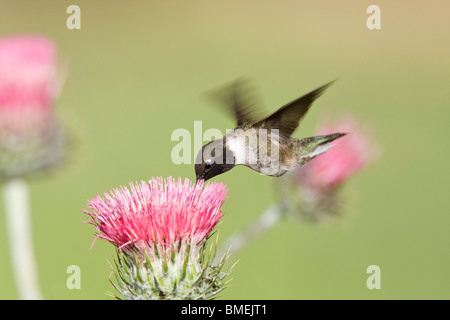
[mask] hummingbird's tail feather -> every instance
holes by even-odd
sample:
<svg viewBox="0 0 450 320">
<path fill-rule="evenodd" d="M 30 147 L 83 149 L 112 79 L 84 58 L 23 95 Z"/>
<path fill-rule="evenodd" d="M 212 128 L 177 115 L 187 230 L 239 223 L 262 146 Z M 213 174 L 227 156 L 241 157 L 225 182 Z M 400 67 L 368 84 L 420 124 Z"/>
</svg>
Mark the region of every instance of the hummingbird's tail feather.
<svg viewBox="0 0 450 320">
<path fill-rule="evenodd" d="M 335 133 L 330 135 L 318 136 L 310 137 L 297 140 L 298 144 L 298 148 L 299 152 L 295 153 L 299 156 L 296 159 L 299 166 L 304 164 L 311 160 L 317 156 L 324 153 L 334 146 L 330 143 L 347 134 L 345 133 Z"/>
</svg>

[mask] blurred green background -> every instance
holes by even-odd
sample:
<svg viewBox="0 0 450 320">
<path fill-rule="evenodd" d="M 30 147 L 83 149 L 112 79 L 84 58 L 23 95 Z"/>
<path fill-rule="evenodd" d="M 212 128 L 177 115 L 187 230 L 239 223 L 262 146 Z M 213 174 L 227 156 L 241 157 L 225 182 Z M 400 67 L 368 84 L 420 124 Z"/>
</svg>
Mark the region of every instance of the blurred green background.
<svg viewBox="0 0 450 320">
<path fill-rule="evenodd" d="M 104 292 L 114 290 L 108 281 L 114 254 L 113 245 L 98 240 L 91 251 L 94 227 L 80 223 L 88 218 L 81 213 L 88 199 L 115 187 L 155 176 L 195 177 L 193 165 L 174 165 L 171 161 L 171 133 L 179 127 L 193 131 L 193 120 L 203 120 L 203 128 L 229 129 L 235 124 L 204 97 L 203 92 L 243 75 L 254 78 L 269 113 L 289 101 L 335 78 L 341 77 L 312 108 L 295 137 L 310 136 L 323 116 L 353 113 L 371 127 L 383 150 L 383 156 L 375 163 L 347 184 L 347 213 L 322 225 L 286 220 L 230 259 L 239 261 L 231 275 L 232 285 L 219 296 L 225 299 L 450 299 L 449 171 L 450 58 L 450 1 L 330 1 L 83 1 L 0 1 L 0 35 L 38 33 L 54 38 L 63 61 L 68 63 L 70 72 L 57 109 L 79 140 L 70 163 L 55 175 L 30 181 L 34 242 L 39 268 L 39 278 L 45 299 L 110 299 Z M 275 200 L 274 178 L 262 176 L 246 168 L 239 167 L 214 179 L 228 184 L 231 196 L 222 209 L 227 213 L 219 227 L 221 241 L 248 224 Z M 18 299 L 11 271 L 3 207 L 0 202 L 0 299 Z M 81 7 L 81 30 L 66 29 L 67 7 L 75 3 Z M 381 267 L 381 290 L 368 290 L 366 268 L 373 263 Z M 366 9 L 371 3 L 381 7 L 381 30 L 368 30 Z M 68 290 L 66 268 L 74 264 L 81 267 L 81 290 Z"/>
</svg>

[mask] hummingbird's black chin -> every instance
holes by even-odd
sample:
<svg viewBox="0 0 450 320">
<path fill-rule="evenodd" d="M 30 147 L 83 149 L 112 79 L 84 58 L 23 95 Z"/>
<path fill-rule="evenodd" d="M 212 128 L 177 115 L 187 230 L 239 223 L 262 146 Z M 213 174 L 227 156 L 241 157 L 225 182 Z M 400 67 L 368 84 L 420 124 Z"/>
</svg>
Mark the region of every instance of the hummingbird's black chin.
<svg viewBox="0 0 450 320">
<path fill-rule="evenodd" d="M 205 180 L 203 176 L 204 175 L 197 175 L 196 178 L 196 183 L 197 183 L 201 180 Z"/>
</svg>

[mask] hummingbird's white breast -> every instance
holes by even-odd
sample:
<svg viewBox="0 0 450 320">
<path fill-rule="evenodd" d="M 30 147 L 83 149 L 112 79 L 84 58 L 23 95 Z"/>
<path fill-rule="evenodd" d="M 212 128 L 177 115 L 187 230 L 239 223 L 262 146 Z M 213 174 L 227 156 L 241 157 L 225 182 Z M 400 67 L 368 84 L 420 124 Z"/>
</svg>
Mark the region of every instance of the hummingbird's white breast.
<svg viewBox="0 0 450 320">
<path fill-rule="evenodd" d="M 255 129 L 253 128 L 245 130 L 238 128 L 232 130 L 226 134 L 226 145 L 229 150 L 233 152 L 235 163 L 235 165 L 245 165 L 265 175 L 275 176 L 279 176 L 285 173 L 288 169 L 282 165 L 280 157 L 280 140 L 284 138 L 279 136 L 278 130 Z"/>
</svg>

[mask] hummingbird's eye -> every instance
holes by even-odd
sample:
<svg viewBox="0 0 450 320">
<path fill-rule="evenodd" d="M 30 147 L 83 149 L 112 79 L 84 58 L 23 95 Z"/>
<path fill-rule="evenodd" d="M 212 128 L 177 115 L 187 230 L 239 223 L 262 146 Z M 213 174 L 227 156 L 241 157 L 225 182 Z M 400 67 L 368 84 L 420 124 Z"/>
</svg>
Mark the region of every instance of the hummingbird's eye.
<svg viewBox="0 0 450 320">
<path fill-rule="evenodd" d="M 208 161 L 206 162 L 205 163 L 205 169 L 209 169 L 211 167 L 211 163 L 212 162 Z"/>
</svg>

